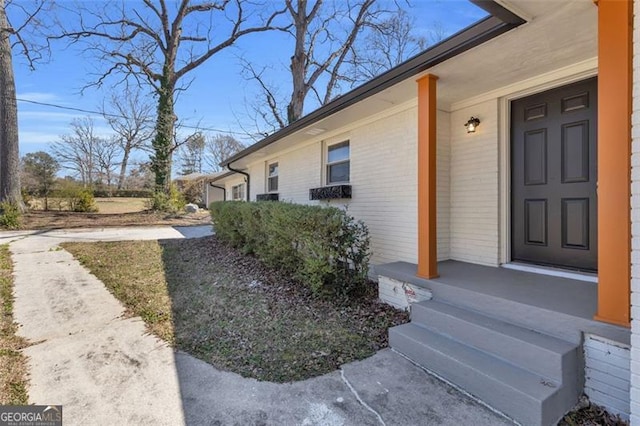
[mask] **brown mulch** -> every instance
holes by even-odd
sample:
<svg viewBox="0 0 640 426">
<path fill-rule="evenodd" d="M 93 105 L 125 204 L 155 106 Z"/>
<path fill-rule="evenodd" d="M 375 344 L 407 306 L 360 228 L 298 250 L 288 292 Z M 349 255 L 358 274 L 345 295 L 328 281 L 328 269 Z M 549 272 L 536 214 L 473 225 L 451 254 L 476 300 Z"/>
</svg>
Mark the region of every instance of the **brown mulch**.
<svg viewBox="0 0 640 426">
<path fill-rule="evenodd" d="M 602 407 L 590 402 L 586 396 L 583 396 L 575 409 L 568 413 L 558 422 L 558 426 L 628 426 L 629 423 L 622 419 L 618 416 L 610 413 Z"/>
<path fill-rule="evenodd" d="M 60 211 L 27 211 L 22 218 L 22 229 L 33 230 L 80 228 L 113 227 L 140 226 L 178 226 L 205 225 L 211 222 L 209 211 L 201 211 L 197 213 L 173 215 L 158 212 L 148 211 L 112 214 L 90 213 L 83 213 Z"/>
</svg>

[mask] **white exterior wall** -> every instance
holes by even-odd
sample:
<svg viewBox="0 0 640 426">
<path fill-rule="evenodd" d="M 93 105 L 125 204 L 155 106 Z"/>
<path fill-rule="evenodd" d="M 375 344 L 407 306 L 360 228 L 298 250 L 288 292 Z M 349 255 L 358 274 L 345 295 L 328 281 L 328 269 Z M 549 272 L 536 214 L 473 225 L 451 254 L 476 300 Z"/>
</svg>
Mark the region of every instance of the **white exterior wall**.
<svg viewBox="0 0 640 426">
<path fill-rule="evenodd" d="M 450 179 L 451 175 L 451 171 L 450 167 L 451 161 L 451 113 L 438 110 L 437 135 L 437 243 L 437 248 L 438 260 L 447 260 L 451 258 L 451 183 Z"/>
<path fill-rule="evenodd" d="M 224 197 L 223 190 L 219 189 L 220 188 L 212 187 L 208 182 L 204 182 L 206 195 L 205 204 L 205 208 L 208 208 L 211 203 L 217 201 L 223 201 Z M 214 183 L 219 186 L 223 185 Z"/>
<path fill-rule="evenodd" d="M 634 7 L 635 14 L 634 18 L 633 41 L 633 111 L 632 118 L 631 199 L 632 239 L 631 266 L 631 329 L 632 333 L 631 338 L 631 424 L 640 425 L 640 12 L 640 0 L 634 0 Z"/>
<path fill-rule="evenodd" d="M 353 198 L 347 203 L 350 214 L 364 221 L 369 227 L 372 245 L 372 264 L 378 264 L 402 260 L 417 264 L 417 108 L 412 108 L 351 131 L 351 179 Z"/>
<path fill-rule="evenodd" d="M 250 174 L 250 200 L 255 202 L 257 194 L 262 194 L 266 192 L 265 184 L 266 176 L 264 166 L 263 168 L 261 164 L 257 163 L 249 167 L 248 173 Z"/>
<path fill-rule="evenodd" d="M 494 266 L 499 265 L 499 171 L 498 100 L 494 99 L 472 106 L 451 112 L 450 192 L 450 259 Z M 480 117 L 481 123 L 474 134 L 467 134 L 464 124 L 471 116 Z"/>
<path fill-rule="evenodd" d="M 317 202 L 309 200 L 309 189 L 321 186 L 322 143 L 320 140 L 313 143 L 281 155 L 277 155 L 269 160 L 269 162 L 277 160 L 279 167 L 278 192 L 280 201 L 288 201 L 301 204 L 314 204 Z M 263 163 L 263 174 L 264 168 L 266 163 Z"/>
<path fill-rule="evenodd" d="M 309 189 L 323 186 L 323 168 L 326 145 L 350 140 L 350 180 L 353 195 L 351 200 L 333 200 L 321 204 L 347 208 L 349 213 L 367 224 L 371 236 L 373 265 L 396 261 L 417 262 L 417 108 L 413 102 L 400 111 L 371 122 L 356 123 L 351 129 L 338 130 L 333 136 L 303 145 L 296 149 L 275 154 L 250 165 L 252 184 L 252 199 L 259 193 L 267 192 L 264 180 L 266 164 L 277 161 L 279 165 L 279 200 L 305 204 L 318 204 L 309 200 Z M 439 111 L 438 120 L 438 204 L 439 225 L 438 230 L 439 259 L 449 259 L 449 173 L 448 169 L 449 149 L 449 113 Z"/>
</svg>

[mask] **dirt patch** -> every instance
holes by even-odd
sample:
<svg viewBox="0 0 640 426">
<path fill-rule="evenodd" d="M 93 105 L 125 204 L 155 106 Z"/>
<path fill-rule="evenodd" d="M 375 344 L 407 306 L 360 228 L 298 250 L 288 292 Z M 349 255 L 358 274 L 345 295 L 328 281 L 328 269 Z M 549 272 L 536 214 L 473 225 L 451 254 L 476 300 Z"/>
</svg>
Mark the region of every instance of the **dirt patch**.
<svg viewBox="0 0 640 426">
<path fill-rule="evenodd" d="M 345 303 L 314 297 L 303 285 L 276 271 L 264 267 L 259 261 L 221 243 L 214 236 L 192 240 L 174 240 L 158 242 L 66 243 L 62 246 L 71 252 L 99 278 L 127 307 L 131 314 L 140 315 L 152 332 L 175 346 L 217 367 L 262 380 L 284 382 L 304 379 L 333 371 L 342 364 L 367 357 L 388 345 L 388 327 L 408 321 L 408 315 L 377 301 L 376 287 L 372 284 L 366 292 Z"/>
<path fill-rule="evenodd" d="M 27 374 L 26 357 L 19 351 L 27 345 L 26 339 L 16 336 L 17 326 L 13 319 L 13 290 L 12 265 L 8 245 L 1 245 L 0 250 L 0 405 L 23 405 L 28 403 L 27 384 Z"/>
<path fill-rule="evenodd" d="M 145 198 L 121 197 L 99 197 L 101 198 L 94 198 L 98 213 L 107 214 L 132 213 L 144 211 L 148 209 L 149 199 Z M 68 203 L 65 199 L 55 198 L 49 198 L 49 209 L 55 211 L 68 211 Z M 45 203 L 43 198 L 32 198 L 27 203 L 30 210 L 35 211 L 43 211 Z"/>
<path fill-rule="evenodd" d="M 88 228 L 132 226 L 178 226 L 201 225 L 209 224 L 211 220 L 208 211 L 203 210 L 196 213 L 188 214 L 169 215 L 165 213 L 147 211 L 124 213 L 85 213 L 49 211 L 30 211 L 24 214 L 22 221 L 22 228 L 31 230 L 54 229 Z"/>
</svg>

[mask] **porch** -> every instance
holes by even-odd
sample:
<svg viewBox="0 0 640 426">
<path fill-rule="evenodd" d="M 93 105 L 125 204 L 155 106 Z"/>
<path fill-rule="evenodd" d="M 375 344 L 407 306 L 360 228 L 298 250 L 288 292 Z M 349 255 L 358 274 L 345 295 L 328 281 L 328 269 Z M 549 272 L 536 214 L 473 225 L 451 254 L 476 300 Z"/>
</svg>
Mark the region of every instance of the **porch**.
<svg viewBox="0 0 640 426">
<path fill-rule="evenodd" d="M 491 267 L 450 260 L 438 263 L 439 277 L 431 279 L 417 278 L 417 265 L 404 262 L 396 262 L 375 267 L 382 286 L 391 283 L 402 283 L 402 291 L 408 288 L 412 294 L 416 292 L 427 296 L 411 305 L 411 323 L 390 329 L 390 342 L 392 347 L 428 370 L 463 389 L 522 424 L 553 424 L 576 403 L 579 395 L 588 389 L 590 399 L 607 398 L 606 405 L 628 413 L 628 366 L 624 354 L 630 342 L 630 329 L 594 320 L 597 308 L 597 283 L 498 267 Z M 619 388 L 620 399 L 611 396 L 616 394 L 615 387 Z M 598 390 L 604 387 L 608 390 L 606 395 Z M 381 294 L 390 291 L 381 288 Z M 608 373 L 601 378 L 600 372 Z M 619 379 L 611 381 L 609 376 Z"/>
</svg>

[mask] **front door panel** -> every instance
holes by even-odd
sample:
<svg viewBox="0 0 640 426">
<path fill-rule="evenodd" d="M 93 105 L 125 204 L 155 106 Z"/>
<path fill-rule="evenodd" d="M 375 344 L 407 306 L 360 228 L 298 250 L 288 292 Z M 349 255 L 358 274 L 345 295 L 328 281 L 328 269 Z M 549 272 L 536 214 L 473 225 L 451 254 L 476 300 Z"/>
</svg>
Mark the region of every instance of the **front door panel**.
<svg viewBox="0 0 640 426">
<path fill-rule="evenodd" d="M 588 270 L 597 270 L 597 204 L 596 193 L 597 171 L 597 79 L 593 78 L 515 101 L 511 104 L 511 173 L 512 205 L 511 211 L 512 235 L 512 260 Z"/>
</svg>

